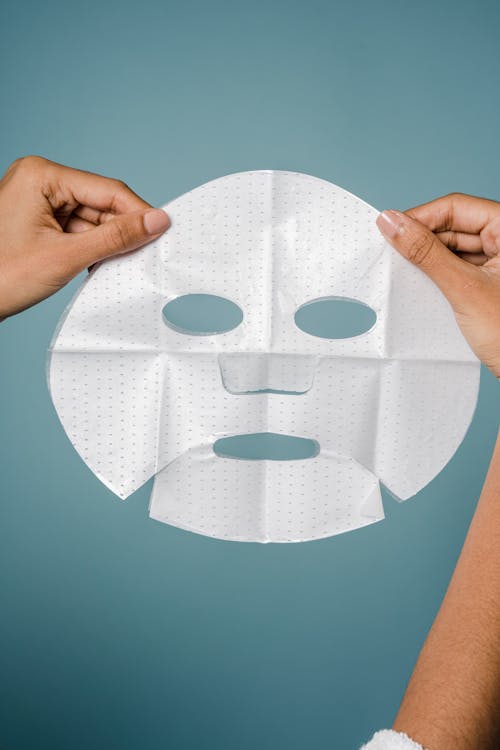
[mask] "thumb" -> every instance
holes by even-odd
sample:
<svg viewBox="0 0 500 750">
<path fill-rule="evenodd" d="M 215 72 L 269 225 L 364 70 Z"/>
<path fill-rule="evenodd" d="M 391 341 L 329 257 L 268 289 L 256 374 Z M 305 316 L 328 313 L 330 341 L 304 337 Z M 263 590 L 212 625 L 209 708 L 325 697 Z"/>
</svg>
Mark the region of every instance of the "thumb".
<svg viewBox="0 0 500 750">
<path fill-rule="evenodd" d="M 79 271 L 105 258 L 136 249 L 158 237 L 170 226 L 169 216 L 161 209 L 153 209 L 149 208 L 116 216 L 95 228 L 90 230 L 67 235 L 67 239 L 71 241 L 72 259 L 75 266 L 75 270 Z"/>
<path fill-rule="evenodd" d="M 379 214 L 376 221 L 378 228 L 390 244 L 403 256 L 426 273 L 441 290 L 455 310 L 464 305 L 464 293 L 467 288 L 475 288 L 480 278 L 477 268 L 463 260 L 451 251 L 423 224 L 404 213 L 394 210 L 387 210 Z"/>
</svg>

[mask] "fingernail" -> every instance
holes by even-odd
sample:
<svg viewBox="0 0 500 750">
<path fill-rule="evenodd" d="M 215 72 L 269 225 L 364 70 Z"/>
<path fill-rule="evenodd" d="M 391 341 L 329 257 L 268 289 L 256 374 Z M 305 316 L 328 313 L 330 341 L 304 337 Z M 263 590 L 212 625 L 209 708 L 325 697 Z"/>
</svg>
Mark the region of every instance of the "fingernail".
<svg viewBox="0 0 500 750">
<path fill-rule="evenodd" d="M 404 220 L 404 215 L 400 212 L 396 210 L 384 210 L 377 218 L 376 223 L 379 229 L 384 236 L 390 239 L 392 239 L 401 233 Z"/>
<path fill-rule="evenodd" d="M 144 227 L 147 233 L 151 235 L 159 234 L 169 228 L 170 222 L 168 215 L 161 209 L 155 209 L 147 212 L 143 217 Z"/>
</svg>

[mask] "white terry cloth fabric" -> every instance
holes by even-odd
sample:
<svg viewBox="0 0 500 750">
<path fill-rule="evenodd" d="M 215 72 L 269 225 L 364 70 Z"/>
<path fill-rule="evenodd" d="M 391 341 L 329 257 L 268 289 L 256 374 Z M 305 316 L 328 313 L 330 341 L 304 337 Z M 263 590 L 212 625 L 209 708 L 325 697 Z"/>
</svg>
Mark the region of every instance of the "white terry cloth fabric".
<svg viewBox="0 0 500 750">
<path fill-rule="evenodd" d="M 48 378 L 54 405 L 71 442 L 92 471 L 123 500 L 155 475 L 149 515 L 154 519 L 209 536 L 239 541 L 286 542 L 319 539 L 373 523 L 384 518 L 380 482 L 399 500 L 408 499 L 428 484 L 450 460 L 466 433 L 475 408 L 480 366 L 459 330 L 448 302 L 429 278 L 388 246 L 375 225 L 378 212 L 359 198 L 330 183 L 308 175 L 277 171 L 255 171 L 226 176 L 203 185 L 165 205 L 172 227 L 158 239 L 138 251 L 111 258 L 97 266 L 66 313 L 51 344 Z M 263 433 L 310 440 L 319 448 L 313 456 L 298 460 L 247 460 L 216 452 L 214 444 L 226 437 L 245 437 Z M 370 308 L 376 321 L 358 334 L 341 337 L 313 335 L 297 323 L 298 312 L 326 300 Z M 190 295 L 222 297 L 242 313 L 230 330 L 187 329 L 169 324 L 165 309 Z"/>
<path fill-rule="evenodd" d="M 421 745 L 410 738 L 404 733 L 396 732 L 392 730 L 379 730 L 367 744 L 364 744 L 360 750 L 426 750 Z"/>
</svg>

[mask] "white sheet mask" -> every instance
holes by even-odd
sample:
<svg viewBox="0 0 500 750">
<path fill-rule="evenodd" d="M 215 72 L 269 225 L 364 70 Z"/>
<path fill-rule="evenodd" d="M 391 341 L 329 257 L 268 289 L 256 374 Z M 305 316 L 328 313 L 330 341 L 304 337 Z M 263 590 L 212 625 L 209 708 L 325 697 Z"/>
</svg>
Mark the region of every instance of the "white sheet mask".
<svg viewBox="0 0 500 750">
<path fill-rule="evenodd" d="M 256 171 L 227 176 L 203 185 L 166 205 L 172 227 L 159 239 L 138 251 L 103 262 L 90 276 L 65 315 L 51 345 L 48 380 L 54 404 L 70 440 L 92 471 L 123 499 L 156 474 L 149 511 L 152 518 L 209 536 L 242 541 L 299 541 L 326 537 L 383 519 L 379 481 L 401 501 L 424 487 L 447 463 L 464 437 L 476 404 L 480 366 L 457 327 L 449 305 L 432 282 L 385 243 L 375 224 L 378 211 L 335 185 L 307 175 L 275 171 Z M 294 320 L 298 310 L 310 302 L 333 298 L 359 301 L 370 319 L 369 329 L 349 338 L 322 338 L 300 329 Z M 215 454 L 213 444 L 224 437 L 269 432 L 313 441 L 317 449 L 310 457 L 296 460 L 242 459 Z M 197 332 L 182 330 L 165 316 L 191 294 L 215 295 L 231 301 L 235 327 L 218 334 L 210 333 L 210 320 L 202 318 Z"/>
</svg>

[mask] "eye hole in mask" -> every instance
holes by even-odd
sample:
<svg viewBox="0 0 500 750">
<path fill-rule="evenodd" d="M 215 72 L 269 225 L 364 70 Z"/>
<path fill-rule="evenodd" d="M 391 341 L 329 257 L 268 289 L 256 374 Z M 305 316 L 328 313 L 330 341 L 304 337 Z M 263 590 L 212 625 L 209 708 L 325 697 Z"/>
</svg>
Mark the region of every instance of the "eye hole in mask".
<svg viewBox="0 0 500 750">
<path fill-rule="evenodd" d="M 299 329 L 308 334 L 327 339 L 339 339 L 355 337 L 367 332 L 376 324 L 377 315 L 373 309 L 360 301 L 345 297 L 335 297 L 331 296 L 312 300 L 300 306 L 297 310 L 294 317 L 295 323 Z"/>
<path fill-rule="evenodd" d="M 313 458 L 319 454 L 320 448 L 318 441 L 306 438 L 276 433 L 248 433 L 221 438 L 215 441 L 213 445 L 214 453 L 220 457 L 244 460 L 300 460 Z"/>
<path fill-rule="evenodd" d="M 163 319 L 168 326 L 179 333 L 204 336 L 225 333 L 239 326 L 243 319 L 243 312 L 237 304 L 225 298 L 215 295 L 200 293 L 179 296 L 166 304 L 163 309 Z"/>
</svg>

